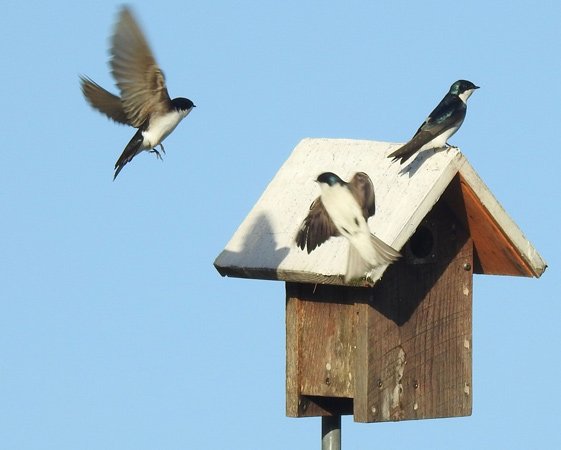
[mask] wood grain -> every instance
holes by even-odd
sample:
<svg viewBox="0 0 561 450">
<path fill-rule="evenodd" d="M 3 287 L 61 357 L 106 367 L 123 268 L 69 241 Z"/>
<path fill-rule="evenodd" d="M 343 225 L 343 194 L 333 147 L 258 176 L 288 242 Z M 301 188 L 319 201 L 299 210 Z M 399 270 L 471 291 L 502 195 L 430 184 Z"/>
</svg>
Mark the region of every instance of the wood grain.
<svg viewBox="0 0 561 450">
<path fill-rule="evenodd" d="M 470 415 L 471 411 L 471 321 L 473 244 L 466 231 L 448 207 L 442 202 L 425 219 L 435 235 L 429 263 L 418 264 L 418 259 L 406 259 L 390 267 L 381 281 L 374 288 L 363 288 L 287 283 L 287 415 L 295 417 L 353 413 L 356 421 L 365 422 L 389 421 Z"/>
</svg>

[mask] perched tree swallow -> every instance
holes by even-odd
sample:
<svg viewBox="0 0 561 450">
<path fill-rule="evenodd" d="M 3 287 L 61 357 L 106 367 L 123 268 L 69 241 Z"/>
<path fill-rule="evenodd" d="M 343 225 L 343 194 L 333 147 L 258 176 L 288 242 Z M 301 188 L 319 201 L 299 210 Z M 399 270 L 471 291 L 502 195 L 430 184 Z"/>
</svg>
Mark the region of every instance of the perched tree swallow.
<svg viewBox="0 0 561 450">
<path fill-rule="evenodd" d="M 302 224 L 295 239 L 297 246 L 309 253 L 333 236 L 343 235 L 350 242 L 345 279 L 346 282 L 364 276 L 371 269 L 377 266 L 391 263 L 401 257 L 400 253 L 372 234 L 368 228 L 367 219 L 375 213 L 375 197 L 373 184 L 368 175 L 363 172 L 357 172 L 348 184 L 332 172 L 326 172 L 319 175 L 317 179 L 321 189 L 321 195 L 311 205 L 308 215 Z"/>
<path fill-rule="evenodd" d="M 449 91 L 420 127 L 410 141 L 389 155 L 393 159 L 392 161 L 400 160 L 400 164 L 404 162 L 417 151 L 434 148 L 440 148 L 448 146 L 447 141 L 460 127 L 464 120 L 467 108 L 466 104 L 467 100 L 474 91 L 479 88 L 469 81 L 463 80 L 458 80 L 451 86 Z"/>
<path fill-rule="evenodd" d="M 146 40 L 130 9 L 125 7 L 121 10 L 112 41 L 110 66 L 117 85 L 121 93 L 121 97 L 112 94 L 87 77 L 81 77 L 82 92 L 91 106 L 103 113 L 116 122 L 139 128 L 136 133 L 127 145 L 115 165 L 114 180 L 126 164 L 138 154 L 145 150 L 155 153 L 160 160 L 161 154 L 155 149 L 158 145 L 165 154 L 162 142 L 191 111 L 195 106 L 191 100 L 179 97 L 171 99 L 168 93 L 163 72 L 158 66 Z"/>
</svg>

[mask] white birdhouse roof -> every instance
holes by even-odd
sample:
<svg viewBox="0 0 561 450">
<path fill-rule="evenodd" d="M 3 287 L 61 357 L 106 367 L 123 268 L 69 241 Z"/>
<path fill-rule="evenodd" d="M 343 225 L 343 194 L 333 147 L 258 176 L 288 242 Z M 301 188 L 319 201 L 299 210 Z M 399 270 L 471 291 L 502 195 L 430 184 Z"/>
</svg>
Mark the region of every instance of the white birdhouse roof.
<svg viewBox="0 0 561 450">
<path fill-rule="evenodd" d="M 393 162 L 386 156 L 402 144 L 372 141 L 341 139 L 314 139 L 303 139 L 282 166 L 213 264 L 222 276 L 333 284 L 344 284 L 343 277 L 346 266 L 348 242 L 342 237 L 332 238 L 309 254 L 296 246 L 294 240 L 299 227 L 308 213 L 310 204 L 321 193 L 315 180 L 320 173 L 330 171 L 347 181 L 358 171 L 366 172 L 373 181 L 376 198 L 376 213 L 368 222 L 371 232 L 399 251 L 405 245 L 425 217 L 453 182 L 459 187 L 456 194 L 459 198 L 451 208 L 454 212 L 463 216 L 474 244 L 476 258 L 475 273 L 538 277 L 545 271 L 546 263 L 492 194 L 460 151 L 456 149 L 425 151 L 402 166 Z M 372 280 L 380 279 L 387 266 L 375 268 L 371 275 Z"/>
</svg>

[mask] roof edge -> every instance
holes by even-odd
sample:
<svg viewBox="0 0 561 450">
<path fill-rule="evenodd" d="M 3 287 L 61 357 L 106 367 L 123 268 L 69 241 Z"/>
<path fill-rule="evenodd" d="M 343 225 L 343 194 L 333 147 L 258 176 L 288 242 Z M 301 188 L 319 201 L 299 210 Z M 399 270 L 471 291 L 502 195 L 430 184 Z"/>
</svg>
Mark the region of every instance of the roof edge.
<svg viewBox="0 0 561 450">
<path fill-rule="evenodd" d="M 519 261 L 525 266 L 520 270 L 527 269 L 523 272 L 521 271 L 520 275 L 531 276 L 538 278 L 543 274 L 547 267 L 546 262 L 501 205 L 471 165 L 466 159 L 459 172 L 462 179 L 473 192 L 482 208 L 484 209 L 489 220 L 499 232 L 501 236 L 509 245 L 519 258 Z M 502 273 L 504 274 L 511 275 L 510 273 Z M 484 269 L 484 273 L 488 273 Z"/>
</svg>

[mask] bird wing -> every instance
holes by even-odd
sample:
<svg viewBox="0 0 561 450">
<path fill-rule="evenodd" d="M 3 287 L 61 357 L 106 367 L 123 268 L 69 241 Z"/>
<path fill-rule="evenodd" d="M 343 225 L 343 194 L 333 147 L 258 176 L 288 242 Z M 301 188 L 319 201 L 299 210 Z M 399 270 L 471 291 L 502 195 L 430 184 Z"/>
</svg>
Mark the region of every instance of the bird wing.
<svg viewBox="0 0 561 450">
<path fill-rule="evenodd" d="M 401 163 L 426 144 L 449 128 L 451 125 L 465 116 L 466 106 L 457 96 L 447 94 L 427 118 L 419 128 L 411 140 L 388 156 L 394 160 L 401 159 Z"/>
<path fill-rule="evenodd" d="M 82 91 L 86 99 L 91 106 L 103 113 L 116 122 L 127 125 L 129 125 L 129 123 L 120 98 L 106 90 L 89 78 L 84 76 L 80 76 Z"/>
<path fill-rule="evenodd" d="M 322 244 L 332 236 L 337 236 L 340 234 L 328 214 L 319 196 L 311 204 L 309 213 L 303 222 L 299 230 L 295 239 L 297 246 L 303 250 L 307 247 L 307 252 L 309 253 Z"/>
<path fill-rule="evenodd" d="M 168 108 L 171 102 L 166 86 L 164 74 L 158 66 L 143 34 L 130 9 L 123 7 L 112 40 L 111 59 L 110 64 L 112 69 L 112 73 L 121 92 L 121 99 L 124 110 L 131 125 L 138 128 L 143 124 L 150 114 L 154 113 L 163 112 Z"/>
<path fill-rule="evenodd" d="M 366 221 L 367 219 L 375 214 L 375 196 L 373 183 L 368 175 L 363 172 L 356 172 L 348 184 L 349 188 L 355 199 L 362 209 L 363 215 Z"/>
</svg>

